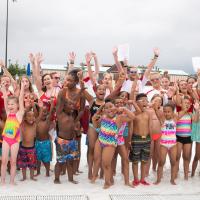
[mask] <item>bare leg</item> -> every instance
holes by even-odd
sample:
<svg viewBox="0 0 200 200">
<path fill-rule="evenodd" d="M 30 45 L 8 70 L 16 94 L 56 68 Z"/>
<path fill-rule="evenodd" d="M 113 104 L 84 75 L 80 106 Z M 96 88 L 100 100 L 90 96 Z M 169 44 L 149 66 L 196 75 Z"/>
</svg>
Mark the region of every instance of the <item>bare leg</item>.
<svg viewBox="0 0 200 200">
<path fill-rule="evenodd" d="M 116 151 L 113 158 L 112 163 L 112 168 L 113 174 L 115 177 L 116 173 L 116 169 L 117 161 L 118 152 Z"/>
<path fill-rule="evenodd" d="M 158 166 L 157 175 L 157 179 L 155 183 L 153 184 L 159 184 L 161 181 L 162 176 L 163 172 L 163 167 L 166 161 L 167 152 L 168 152 L 167 148 L 161 145 L 160 148 L 160 154 Z"/>
<path fill-rule="evenodd" d="M 136 163 L 132 163 L 132 169 L 134 178 L 133 185 L 135 186 L 139 185 L 138 171 L 138 162 L 134 162 Z"/>
<path fill-rule="evenodd" d="M 158 139 L 154 141 L 154 147 L 153 151 L 154 149 L 152 160 L 152 168 L 154 172 L 156 172 L 158 161 L 159 155 L 160 143 L 160 139 Z"/>
<path fill-rule="evenodd" d="M 73 179 L 74 169 L 73 170 L 74 163 L 73 165 L 74 160 L 68 160 L 67 163 L 67 169 L 68 177 L 68 181 L 72 183 L 77 184 L 78 182 Z"/>
<path fill-rule="evenodd" d="M 67 164 L 65 162 L 62 166 L 61 175 L 65 175 L 66 173 L 67 168 Z"/>
<path fill-rule="evenodd" d="M 97 138 L 97 134 L 95 130 L 93 130 L 95 129 L 90 127 L 88 131 L 88 139 L 89 143 L 88 148 L 88 179 L 90 179 L 91 180 L 93 176 L 92 170 L 94 162 L 94 151 L 95 145 Z"/>
<path fill-rule="evenodd" d="M 196 169 L 198 164 L 198 162 L 200 159 L 200 143 L 197 143 L 196 141 L 196 150 L 192 165 L 192 172 L 191 176 L 193 177 L 195 174 Z"/>
<path fill-rule="evenodd" d="M 184 179 L 187 180 L 188 180 L 189 169 L 190 159 L 191 161 L 191 156 L 192 144 L 184 144 L 183 147 L 183 153 L 184 169 Z"/>
<path fill-rule="evenodd" d="M 153 157 L 154 149 L 154 144 L 155 146 L 154 141 L 153 139 L 151 142 L 150 153 L 150 157 L 147 164 L 146 171 L 146 177 L 149 176 L 150 167 L 151 165 L 151 161 Z"/>
<path fill-rule="evenodd" d="M 9 151 L 10 147 L 9 147 L 8 143 L 3 140 L 2 147 L 2 158 L 1 173 L 1 183 L 4 184 L 5 184 L 6 171 L 7 167 L 8 159 L 9 155 Z"/>
<path fill-rule="evenodd" d="M 178 142 L 177 143 L 177 151 L 176 164 L 176 171 L 175 178 L 177 178 L 179 169 L 179 164 L 181 156 L 183 145 L 182 143 Z"/>
<path fill-rule="evenodd" d="M 176 171 L 176 163 L 177 151 L 177 147 L 176 145 L 172 147 L 171 148 L 169 151 L 169 155 L 171 167 L 171 179 L 170 181 L 172 185 L 176 185 L 175 181 Z"/>
<path fill-rule="evenodd" d="M 55 176 L 54 183 L 56 184 L 60 184 L 60 174 L 62 169 L 62 165 L 64 164 L 62 164 L 58 162 L 57 162 L 55 166 L 55 170 L 54 168 L 55 172 Z"/>
<path fill-rule="evenodd" d="M 37 174 L 35 176 L 41 175 L 40 174 L 41 163 L 42 162 L 38 160 L 37 163 Z"/>
<path fill-rule="evenodd" d="M 36 180 L 38 179 L 34 178 L 34 169 L 30 169 L 30 179 L 34 181 L 38 181 Z"/>
<path fill-rule="evenodd" d="M 49 162 L 47 163 L 43 163 L 45 167 L 46 171 L 46 176 L 49 177 L 50 175 L 50 163 Z"/>
<path fill-rule="evenodd" d="M 145 181 L 146 173 L 147 162 L 142 161 L 141 164 L 141 178 L 140 183 L 145 184 L 143 185 L 148 185 L 150 184 Z"/>
<path fill-rule="evenodd" d="M 91 181 L 91 183 L 95 183 L 95 179 L 96 180 L 98 176 L 98 172 L 100 167 L 102 154 L 102 149 L 100 145 L 99 140 L 97 140 L 95 145 L 94 154 L 94 160 L 93 173 L 93 177 Z"/>
<path fill-rule="evenodd" d="M 129 166 L 128 153 L 126 149 L 125 145 L 120 145 L 122 146 L 118 146 L 117 149 L 118 150 L 120 155 L 122 159 L 122 164 L 124 167 L 124 172 L 123 170 L 124 177 L 125 185 L 129 186 L 133 187 L 132 186 L 129 181 Z"/>
<path fill-rule="evenodd" d="M 111 186 L 110 179 L 111 181 L 112 171 L 111 164 L 116 148 L 111 146 L 107 147 L 104 147 L 102 153 L 102 165 L 104 172 L 105 178 L 104 189 L 106 189 L 110 187 Z"/>
<path fill-rule="evenodd" d="M 12 145 L 11 148 L 11 159 L 10 157 L 11 171 L 10 184 L 15 185 L 16 185 L 14 181 L 16 173 L 16 163 L 19 147 L 19 143 L 16 143 Z"/>
</svg>

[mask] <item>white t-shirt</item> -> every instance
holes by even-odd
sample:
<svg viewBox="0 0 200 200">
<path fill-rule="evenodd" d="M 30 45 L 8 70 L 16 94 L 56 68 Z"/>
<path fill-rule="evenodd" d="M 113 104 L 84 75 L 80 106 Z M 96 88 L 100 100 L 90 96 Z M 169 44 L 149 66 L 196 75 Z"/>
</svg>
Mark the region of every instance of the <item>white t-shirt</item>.
<svg viewBox="0 0 200 200">
<path fill-rule="evenodd" d="M 137 92 L 142 93 L 146 84 L 148 81 L 148 79 L 144 76 L 142 80 L 143 81 L 139 80 L 137 82 L 136 91 L 139 91 Z M 128 79 L 129 80 L 124 81 L 123 85 L 122 86 L 121 91 L 125 91 L 126 92 L 131 93 L 131 89 L 132 87 L 133 81 L 132 81 Z"/>
</svg>

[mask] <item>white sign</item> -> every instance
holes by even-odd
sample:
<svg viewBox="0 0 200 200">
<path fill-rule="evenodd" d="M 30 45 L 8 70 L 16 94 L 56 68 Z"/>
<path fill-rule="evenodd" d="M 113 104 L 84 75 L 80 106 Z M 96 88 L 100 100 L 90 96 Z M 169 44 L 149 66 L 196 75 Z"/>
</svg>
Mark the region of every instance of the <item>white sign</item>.
<svg viewBox="0 0 200 200">
<path fill-rule="evenodd" d="M 129 60 L 129 44 L 121 44 L 123 45 L 119 45 L 118 48 L 118 60 L 120 61 Z"/>
<path fill-rule="evenodd" d="M 200 57 L 194 57 L 192 58 L 193 68 L 195 72 L 199 71 L 197 70 L 200 69 Z"/>
</svg>

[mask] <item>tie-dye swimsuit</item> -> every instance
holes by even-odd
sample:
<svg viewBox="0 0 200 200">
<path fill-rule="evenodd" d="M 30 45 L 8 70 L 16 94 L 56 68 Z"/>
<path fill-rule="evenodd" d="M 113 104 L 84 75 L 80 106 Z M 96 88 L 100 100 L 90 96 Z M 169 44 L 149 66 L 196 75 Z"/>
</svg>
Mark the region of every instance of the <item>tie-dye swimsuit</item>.
<svg viewBox="0 0 200 200">
<path fill-rule="evenodd" d="M 19 143 L 20 141 L 20 124 L 16 117 L 16 114 L 12 114 L 10 113 L 7 118 L 4 129 L 2 134 L 3 138 L 3 140 L 5 140 L 9 145 L 10 146 L 11 146 L 16 143 Z"/>
<path fill-rule="evenodd" d="M 114 119 L 104 118 L 102 119 L 101 122 L 100 130 L 98 138 L 101 146 L 103 147 L 112 146 L 116 147 L 117 146 L 117 142 L 118 134 L 117 136 L 118 130 L 118 128 L 116 122 L 116 117 L 112 118 Z"/>
</svg>

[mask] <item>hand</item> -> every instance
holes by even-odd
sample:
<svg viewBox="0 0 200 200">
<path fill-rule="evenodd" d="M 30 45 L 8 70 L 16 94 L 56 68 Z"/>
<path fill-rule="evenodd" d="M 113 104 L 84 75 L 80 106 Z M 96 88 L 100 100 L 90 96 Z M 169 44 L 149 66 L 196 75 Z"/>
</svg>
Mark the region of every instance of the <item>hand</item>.
<svg viewBox="0 0 200 200">
<path fill-rule="evenodd" d="M 31 52 L 29 55 L 29 59 L 31 63 L 31 64 L 35 64 L 35 58 L 33 54 Z"/>
<path fill-rule="evenodd" d="M 174 96 L 175 92 L 174 88 L 170 87 L 169 88 L 167 92 L 167 94 L 168 98 L 172 98 Z"/>
<path fill-rule="evenodd" d="M 91 57 L 95 58 L 93 59 L 97 58 L 97 56 L 95 52 L 91 51 L 90 53 Z"/>
<path fill-rule="evenodd" d="M 198 102 L 195 102 L 194 105 L 193 105 L 195 110 L 198 111 L 199 111 L 199 107 L 200 107 Z"/>
<path fill-rule="evenodd" d="M 92 59 L 92 55 L 90 53 L 86 53 L 85 57 L 87 66 L 90 65 L 91 59 Z"/>
<path fill-rule="evenodd" d="M 5 65 L 2 59 L 0 59 L 0 67 L 4 68 L 5 66 Z"/>
<path fill-rule="evenodd" d="M 117 56 L 118 50 L 117 46 L 116 48 L 115 46 L 112 51 L 112 54 L 115 56 Z"/>
<path fill-rule="evenodd" d="M 35 56 L 35 60 L 38 66 L 44 61 L 44 59 L 42 53 L 37 53 Z"/>
<path fill-rule="evenodd" d="M 133 100 L 129 100 L 128 99 L 127 104 L 131 105 L 135 102 Z"/>
<path fill-rule="evenodd" d="M 76 56 L 75 52 L 69 52 L 68 57 L 68 59 L 70 63 L 74 63 L 75 61 Z"/>
<path fill-rule="evenodd" d="M 43 106 L 43 101 L 40 99 L 39 98 L 38 103 L 39 108 L 42 108 Z"/>
<path fill-rule="evenodd" d="M 159 57 L 159 55 L 160 53 L 158 48 L 154 48 L 153 52 L 154 50 L 154 56 Z"/>
</svg>

